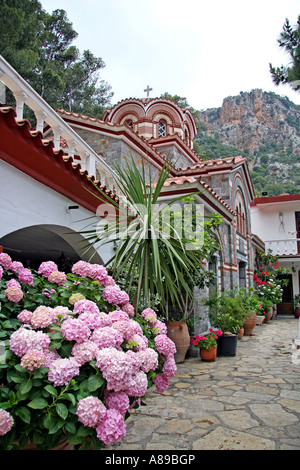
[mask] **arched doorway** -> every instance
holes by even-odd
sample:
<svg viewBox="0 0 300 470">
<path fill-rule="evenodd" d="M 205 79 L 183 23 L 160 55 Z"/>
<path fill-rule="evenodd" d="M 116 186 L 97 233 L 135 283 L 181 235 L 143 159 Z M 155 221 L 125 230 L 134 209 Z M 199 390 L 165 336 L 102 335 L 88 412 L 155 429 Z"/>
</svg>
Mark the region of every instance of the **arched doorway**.
<svg viewBox="0 0 300 470">
<path fill-rule="evenodd" d="M 13 260 L 22 262 L 24 266 L 34 269 L 38 268 L 41 262 L 50 260 L 55 262 L 60 270 L 68 272 L 73 264 L 81 259 L 94 263 L 103 264 L 101 257 L 83 236 L 67 227 L 55 225 L 34 225 L 17 230 L 0 238 L 0 244 L 3 248 L 3 251 L 9 254 Z"/>
</svg>

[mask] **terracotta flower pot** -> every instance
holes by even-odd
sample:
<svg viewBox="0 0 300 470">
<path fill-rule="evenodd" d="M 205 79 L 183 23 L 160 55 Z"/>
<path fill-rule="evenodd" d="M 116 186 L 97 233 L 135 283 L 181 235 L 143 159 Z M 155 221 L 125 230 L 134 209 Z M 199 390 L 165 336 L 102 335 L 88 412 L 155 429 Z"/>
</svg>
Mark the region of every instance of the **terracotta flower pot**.
<svg viewBox="0 0 300 470">
<path fill-rule="evenodd" d="M 217 354 L 217 348 L 213 346 L 210 346 L 212 347 L 208 350 L 209 349 L 200 348 L 200 356 L 202 361 L 207 362 L 213 362 L 216 360 Z"/>
<path fill-rule="evenodd" d="M 247 317 L 246 318 L 243 325 L 244 329 L 244 334 L 245 336 L 249 336 L 252 335 L 253 329 L 255 328 L 257 320 L 257 315 L 256 313 L 252 315 L 250 315 Z"/>
<path fill-rule="evenodd" d="M 244 328 L 242 327 L 238 329 L 237 332 L 238 336 L 238 340 L 239 340 L 243 337 L 244 333 Z"/>
<path fill-rule="evenodd" d="M 167 334 L 170 339 L 175 343 L 176 348 L 176 352 L 174 356 L 176 363 L 180 363 L 184 362 L 186 354 L 190 346 L 190 337 L 187 325 L 185 321 L 166 321 L 167 330 Z"/>
<path fill-rule="evenodd" d="M 272 318 L 273 314 L 273 307 L 270 307 L 268 312 L 265 315 L 265 322 L 267 322 Z"/>
</svg>

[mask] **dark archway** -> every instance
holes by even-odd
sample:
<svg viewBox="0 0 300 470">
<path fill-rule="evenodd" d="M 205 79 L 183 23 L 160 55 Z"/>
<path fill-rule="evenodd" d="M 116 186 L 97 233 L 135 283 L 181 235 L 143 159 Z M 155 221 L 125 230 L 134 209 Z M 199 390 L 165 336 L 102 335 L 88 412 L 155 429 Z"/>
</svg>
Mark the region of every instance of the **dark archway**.
<svg viewBox="0 0 300 470">
<path fill-rule="evenodd" d="M 24 266 L 34 269 L 38 268 L 41 262 L 50 260 L 55 262 L 60 270 L 68 272 L 73 264 L 81 259 L 95 263 L 104 264 L 99 255 L 91 245 L 87 251 L 88 243 L 83 236 L 66 227 L 54 225 L 36 225 L 23 228 L 6 235 L 0 239 L 0 245 L 3 246 L 3 251 L 9 254 L 13 260 L 22 262 Z"/>
</svg>

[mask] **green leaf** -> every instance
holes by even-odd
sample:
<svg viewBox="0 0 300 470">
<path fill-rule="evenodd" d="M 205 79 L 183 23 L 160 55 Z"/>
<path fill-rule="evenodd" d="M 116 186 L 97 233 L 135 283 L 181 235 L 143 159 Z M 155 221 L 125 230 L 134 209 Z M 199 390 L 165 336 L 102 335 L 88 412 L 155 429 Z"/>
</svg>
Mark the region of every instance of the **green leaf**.
<svg viewBox="0 0 300 470">
<path fill-rule="evenodd" d="M 68 438 L 68 442 L 73 445 L 77 445 L 81 443 L 83 439 L 84 438 L 75 434 L 73 435 L 69 435 Z"/>
<path fill-rule="evenodd" d="M 66 431 L 72 434 L 75 434 L 76 432 L 76 427 L 75 423 L 69 421 L 65 423 L 65 427 Z"/>
<path fill-rule="evenodd" d="M 68 408 L 62 403 L 57 403 L 56 408 L 56 410 L 58 414 L 61 418 L 65 420 L 67 418 L 68 414 Z"/>
<path fill-rule="evenodd" d="M 32 381 L 28 381 L 30 380 L 27 381 L 20 384 L 19 390 L 22 394 L 26 394 L 27 393 L 31 390 L 32 386 Z"/>
<path fill-rule="evenodd" d="M 60 428 L 64 426 L 65 422 L 63 419 L 59 419 L 61 420 L 54 421 L 53 420 L 49 429 L 49 434 L 55 434 Z"/>
<path fill-rule="evenodd" d="M 31 414 L 27 407 L 21 407 L 16 409 L 15 414 L 21 418 L 25 423 L 29 424 L 31 419 Z"/>
<path fill-rule="evenodd" d="M 24 372 L 23 374 L 17 371 L 11 371 L 13 372 L 9 372 L 8 376 L 8 380 L 10 380 L 16 383 L 22 383 L 24 380 Z"/>
<path fill-rule="evenodd" d="M 56 397 L 58 396 L 58 392 L 57 392 L 56 388 L 49 384 L 44 387 L 44 388 L 49 394 Z"/>
<path fill-rule="evenodd" d="M 76 404 L 76 399 L 74 395 L 70 393 L 66 393 L 63 395 L 64 399 L 66 399 L 70 400 L 73 405 L 75 406 Z"/>
<path fill-rule="evenodd" d="M 100 388 L 103 384 L 104 383 L 104 379 L 99 375 L 93 375 L 88 378 L 88 390 L 91 392 L 95 391 Z"/>
<path fill-rule="evenodd" d="M 43 409 L 47 407 L 48 406 L 48 402 L 45 399 L 41 398 L 36 398 L 28 403 L 28 405 L 30 408 L 37 409 Z"/>
</svg>

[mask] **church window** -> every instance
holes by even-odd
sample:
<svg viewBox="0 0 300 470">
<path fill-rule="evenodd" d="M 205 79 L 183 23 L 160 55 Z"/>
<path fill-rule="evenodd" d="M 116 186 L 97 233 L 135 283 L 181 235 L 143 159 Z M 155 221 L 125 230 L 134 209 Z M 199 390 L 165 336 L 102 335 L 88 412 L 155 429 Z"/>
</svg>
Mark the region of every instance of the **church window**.
<svg viewBox="0 0 300 470">
<path fill-rule="evenodd" d="M 189 134 L 187 130 L 185 130 L 185 135 L 184 140 L 187 145 L 190 145 L 190 141 Z"/>
<path fill-rule="evenodd" d="M 133 121 L 131 119 L 127 119 L 125 122 L 125 123 L 128 127 L 133 128 Z"/>
<path fill-rule="evenodd" d="M 158 128 L 158 133 L 159 137 L 162 136 L 166 136 L 166 124 L 163 120 L 159 121 Z"/>
</svg>

